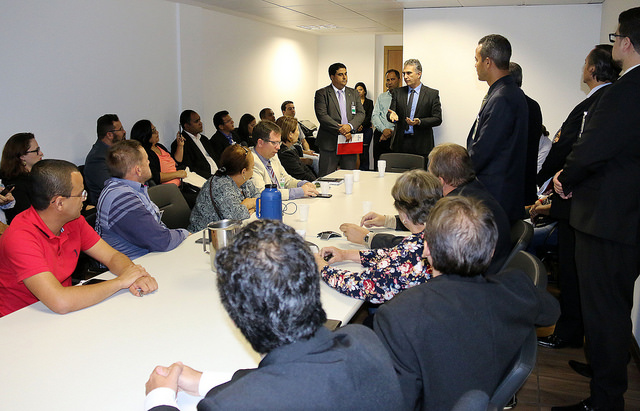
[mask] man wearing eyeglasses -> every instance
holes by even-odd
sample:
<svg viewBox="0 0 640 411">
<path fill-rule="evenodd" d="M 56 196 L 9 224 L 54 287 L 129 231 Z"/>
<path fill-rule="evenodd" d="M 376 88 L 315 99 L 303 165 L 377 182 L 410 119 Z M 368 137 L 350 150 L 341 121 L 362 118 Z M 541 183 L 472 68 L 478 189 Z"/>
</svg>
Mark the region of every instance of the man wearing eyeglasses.
<svg viewBox="0 0 640 411">
<path fill-rule="evenodd" d="M 612 84 L 586 116 L 582 135 L 575 144 L 562 169 L 554 177 L 554 189 L 564 198 L 572 198 L 570 224 L 575 229 L 576 249 L 576 263 L 582 306 L 587 352 L 593 373 L 590 385 L 590 398 L 571 406 L 552 408 L 556 410 L 624 410 L 624 394 L 627 389 L 627 365 L 632 334 L 631 314 L 634 292 L 634 284 L 640 270 L 640 181 L 640 57 L 640 6 L 622 12 L 619 16 L 619 24 L 615 33 L 610 34 L 613 60 L 620 63 L 623 72 L 620 78 Z"/>
<path fill-rule="evenodd" d="M 119 141 L 125 140 L 126 136 L 126 132 L 116 114 L 106 114 L 97 119 L 97 140 L 92 147 L 85 160 L 84 175 L 88 190 L 88 203 L 92 205 L 96 204 L 105 182 L 110 176 L 106 163 L 106 155 L 108 148 Z"/>
<path fill-rule="evenodd" d="M 62 314 L 82 309 L 97 304 L 122 289 L 128 289 L 134 295 L 139 297 L 157 290 L 157 282 L 140 266 L 134 264 L 128 257 L 109 246 L 87 223 L 80 213 L 87 194 L 84 189 L 82 176 L 74 164 L 62 160 L 42 160 L 34 165 L 31 171 L 32 196 L 32 207 L 16 217 L 0 240 L 0 317 L 39 301 L 54 312 Z M 116 278 L 95 284 L 72 288 L 71 276 L 76 266 L 80 252 L 84 252 L 93 258 L 106 265 Z"/>
<path fill-rule="evenodd" d="M 298 180 L 289 175 L 279 161 L 277 154 L 282 143 L 281 138 L 281 130 L 279 126 L 273 122 L 266 120 L 258 123 L 253 130 L 253 137 L 256 142 L 256 146 L 251 148 L 254 158 L 254 163 L 252 180 L 256 188 L 261 192 L 267 184 L 273 184 L 277 185 L 283 200 L 291 200 L 303 197 L 315 197 L 318 193 L 314 184 L 304 180 Z"/>
<path fill-rule="evenodd" d="M 96 231 L 108 244 L 131 259 L 156 251 L 162 252 L 169 251 L 181 244 L 190 234 L 186 229 L 169 229 L 161 220 L 161 212 L 149 197 L 145 182 L 150 179 L 151 172 L 147 153 L 137 140 L 126 140 L 115 144 L 108 150 L 106 162 L 112 177 L 107 181 L 97 204 Z"/>
</svg>

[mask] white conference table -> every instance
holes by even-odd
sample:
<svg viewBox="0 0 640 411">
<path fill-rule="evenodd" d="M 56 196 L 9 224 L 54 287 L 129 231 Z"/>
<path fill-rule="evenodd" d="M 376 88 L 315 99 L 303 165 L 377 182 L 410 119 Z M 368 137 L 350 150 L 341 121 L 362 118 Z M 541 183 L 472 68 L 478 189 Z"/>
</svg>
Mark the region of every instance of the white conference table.
<svg viewBox="0 0 640 411">
<path fill-rule="evenodd" d="M 194 243 L 198 236 L 193 235 L 172 252 L 152 253 L 137 259 L 158 281 L 159 290 L 140 299 L 123 290 L 93 307 L 64 315 L 55 314 L 39 302 L 0 319 L 0 410 L 137 410 L 143 409 L 144 384 L 156 364 L 168 365 L 178 360 L 199 370 L 212 370 L 231 373 L 238 369 L 255 367 L 260 359 L 228 317 L 219 300 L 209 256 L 202 252 L 202 245 Z M 373 172 L 362 172 L 360 182 L 355 182 L 352 196 L 344 194 L 344 185 L 331 187 L 332 199 L 301 199 L 293 201 L 298 204 L 310 204 L 309 221 L 301 222 L 298 215 L 284 215 L 284 222 L 298 229 L 306 229 L 307 239 L 321 247 L 328 244 L 343 248 L 359 248 L 342 238 L 325 241 L 315 238 L 316 233 L 326 230 L 338 231 L 341 222 L 359 223 L 362 213 L 362 201 L 372 201 L 374 210 L 386 214 L 394 213 L 391 189 L 399 174 L 387 173 L 383 179 Z M 323 306 L 329 317 L 347 323 L 363 302 L 340 294 L 323 283 L 321 291 Z M 194 410 L 199 398 L 181 393 L 177 399 L 183 410 Z M 350 262 L 344 267 L 359 270 L 359 265 Z M 343 176 L 346 172 L 339 171 L 331 176 Z M 105 273 L 100 276 L 109 279 L 113 274 Z"/>
</svg>

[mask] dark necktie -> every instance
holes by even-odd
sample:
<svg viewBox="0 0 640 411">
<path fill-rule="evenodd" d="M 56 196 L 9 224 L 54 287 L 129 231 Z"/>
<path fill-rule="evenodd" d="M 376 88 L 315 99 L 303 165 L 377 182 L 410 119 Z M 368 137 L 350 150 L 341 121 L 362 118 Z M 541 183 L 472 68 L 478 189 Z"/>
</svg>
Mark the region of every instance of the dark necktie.
<svg viewBox="0 0 640 411">
<path fill-rule="evenodd" d="M 410 117 L 412 109 L 413 103 L 413 99 L 415 94 L 415 90 L 411 90 L 409 98 L 408 107 L 408 113 Z M 410 126 L 407 123 L 405 129 L 406 130 L 408 130 Z"/>
</svg>

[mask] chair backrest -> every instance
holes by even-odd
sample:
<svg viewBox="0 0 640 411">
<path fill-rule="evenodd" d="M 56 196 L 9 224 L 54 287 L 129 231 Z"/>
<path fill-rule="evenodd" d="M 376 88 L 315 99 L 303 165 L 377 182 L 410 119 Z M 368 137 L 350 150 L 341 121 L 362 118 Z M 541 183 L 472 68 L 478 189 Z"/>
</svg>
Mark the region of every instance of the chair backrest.
<svg viewBox="0 0 640 411">
<path fill-rule="evenodd" d="M 545 290 L 547 286 L 547 279 L 548 275 L 546 267 L 542 261 L 537 257 L 528 252 L 521 250 L 513 256 L 513 257 L 507 264 L 506 268 L 515 268 L 520 269 L 526 273 L 537 287 Z"/>
<path fill-rule="evenodd" d="M 424 157 L 419 155 L 404 153 L 385 153 L 380 156 L 380 160 L 384 160 L 387 162 L 386 167 L 386 171 L 391 172 L 404 172 L 408 170 L 417 169 L 424 169 Z"/>
<path fill-rule="evenodd" d="M 523 220 L 517 220 L 512 226 L 510 231 L 510 235 L 512 246 L 512 250 L 506 259 L 502 269 L 506 268 L 511 259 L 520 251 L 526 249 L 529 245 L 534 233 L 533 226 Z"/>
<path fill-rule="evenodd" d="M 158 207 L 163 213 L 161 220 L 167 227 L 172 229 L 179 228 L 188 228 L 191 211 L 179 188 L 174 184 L 161 184 L 149 188 L 148 193 L 150 198 Z"/>
<path fill-rule="evenodd" d="M 495 409 L 502 410 L 503 408 L 516 393 L 525 382 L 535 365 L 537 352 L 537 340 L 536 331 L 533 326 L 530 333 L 527 337 L 508 368 L 501 382 L 493 393 L 489 402 L 489 409 Z"/>
</svg>

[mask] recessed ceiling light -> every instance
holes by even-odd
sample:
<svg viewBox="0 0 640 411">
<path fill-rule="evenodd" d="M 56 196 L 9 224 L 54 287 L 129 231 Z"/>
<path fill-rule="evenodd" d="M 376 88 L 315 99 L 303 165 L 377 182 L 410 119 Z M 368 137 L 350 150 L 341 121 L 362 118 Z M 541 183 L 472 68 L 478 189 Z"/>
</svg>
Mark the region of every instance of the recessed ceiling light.
<svg viewBox="0 0 640 411">
<path fill-rule="evenodd" d="M 311 30 L 325 30 L 336 29 L 341 28 L 333 24 L 328 24 L 324 25 L 298 25 L 297 27 L 304 29 Z"/>
</svg>

